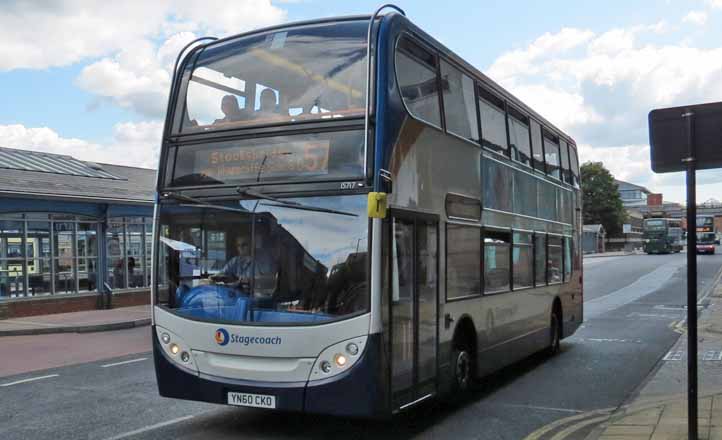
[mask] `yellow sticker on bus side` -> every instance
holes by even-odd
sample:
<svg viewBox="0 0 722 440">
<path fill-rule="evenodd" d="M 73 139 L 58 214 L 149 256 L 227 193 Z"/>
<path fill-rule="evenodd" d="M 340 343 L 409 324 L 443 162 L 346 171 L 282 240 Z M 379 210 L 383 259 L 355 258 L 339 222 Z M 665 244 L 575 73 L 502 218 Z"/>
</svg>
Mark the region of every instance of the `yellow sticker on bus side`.
<svg viewBox="0 0 722 440">
<path fill-rule="evenodd" d="M 368 218 L 385 218 L 387 211 L 387 194 L 382 192 L 370 192 L 368 195 Z"/>
</svg>

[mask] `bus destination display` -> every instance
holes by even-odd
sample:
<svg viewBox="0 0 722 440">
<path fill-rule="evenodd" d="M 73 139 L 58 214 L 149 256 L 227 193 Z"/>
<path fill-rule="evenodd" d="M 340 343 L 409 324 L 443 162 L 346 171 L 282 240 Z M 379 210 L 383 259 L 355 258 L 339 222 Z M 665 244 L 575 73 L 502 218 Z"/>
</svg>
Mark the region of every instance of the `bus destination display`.
<svg viewBox="0 0 722 440">
<path fill-rule="evenodd" d="M 195 159 L 196 168 L 201 174 L 220 181 L 250 179 L 260 176 L 264 178 L 286 176 L 314 176 L 328 174 L 329 152 L 329 141 L 306 141 L 287 142 L 255 146 L 236 146 L 227 148 L 198 151 Z"/>
</svg>

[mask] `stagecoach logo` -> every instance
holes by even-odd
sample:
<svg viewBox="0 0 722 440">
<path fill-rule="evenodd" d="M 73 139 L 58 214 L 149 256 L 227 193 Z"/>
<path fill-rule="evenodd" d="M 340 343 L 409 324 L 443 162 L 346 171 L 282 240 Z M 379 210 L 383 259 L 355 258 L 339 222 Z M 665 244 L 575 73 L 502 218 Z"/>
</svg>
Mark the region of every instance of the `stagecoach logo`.
<svg viewBox="0 0 722 440">
<path fill-rule="evenodd" d="M 229 334 L 225 329 L 221 328 L 220 328 L 216 330 L 215 335 L 215 340 L 220 346 L 224 346 L 228 344 L 230 340 L 229 335 Z"/>
<path fill-rule="evenodd" d="M 281 336 L 248 336 L 230 333 L 225 328 L 220 328 L 216 330 L 214 338 L 216 343 L 221 346 L 227 346 L 229 343 L 247 346 L 252 345 L 279 345 L 283 342 Z"/>
</svg>

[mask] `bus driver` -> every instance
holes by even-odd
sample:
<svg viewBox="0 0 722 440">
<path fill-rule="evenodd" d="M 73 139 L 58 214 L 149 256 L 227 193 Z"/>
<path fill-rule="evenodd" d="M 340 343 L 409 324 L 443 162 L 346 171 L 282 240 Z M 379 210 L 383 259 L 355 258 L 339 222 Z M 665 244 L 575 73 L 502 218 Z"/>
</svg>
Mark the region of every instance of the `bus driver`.
<svg viewBox="0 0 722 440">
<path fill-rule="evenodd" d="M 270 278 L 275 279 L 278 273 L 278 269 L 277 265 L 273 260 L 263 249 L 257 248 L 255 255 L 255 269 L 251 254 L 249 241 L 246 237 L 238 236 L 234 242 L 237 255 L 230 259 L 218 273 L 211 276 L 211 281 L 220 281 L 226 278 L 232 278 L 232 282 L 238 283 L 241 288 L 248 288 L 254 271 L 256 280 Z"/>
</svg>

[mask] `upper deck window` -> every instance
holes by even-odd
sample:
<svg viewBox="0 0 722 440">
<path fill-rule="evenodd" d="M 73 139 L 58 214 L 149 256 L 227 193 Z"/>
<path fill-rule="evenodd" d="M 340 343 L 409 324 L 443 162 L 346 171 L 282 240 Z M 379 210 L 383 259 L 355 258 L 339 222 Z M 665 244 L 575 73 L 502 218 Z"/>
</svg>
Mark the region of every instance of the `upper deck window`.
<svg viewBox="0 0 722 440">
<path fill-rule="evenodd" d="M 531 122 L 531 137 L 532 143 L 533 161 L 533 165 L 535 169 L 545 172 L 544 152 L 543 149 L 542 140 L 541 127 L 539 123 L 532 119 Z"/>
<path fill-rule="evenodd" d="M 502 153 L 506 153 L 508 149 L 504 105 L 504 101 L 482 88 L 479 88 L 479 108 L 481 120 L 482 139 L 483 139 L 482 145 L 496 152 Z"/>
<path fill-rule="evenodd" d="M 531 166 L 531 151 L 529 125 L 529 118 L 509 106 L 508 117 L 510 143 L 513 159 L 527 166 Z"/>
<path fill-rule="evenodd" d="M 547 173 L 553 177 L 561 180 L 560 167 L 561 166 L 560 159 L 560 151 L 559 138 L 545 130 L 543 136 L 545 157 L 547 168 Z"/>
<path fill-rule="evenodd" d="M 231 40 L 205 48 L 189 68 L 193 70 L 187 85 L 187 92 L 180 132 L 234 128 L 271 124 L 285 124 L 311 120 L 344 118 L 364 115 L 366 64 L 366 20 L 305 26 L 251 35 Z"/>
<path fill-rule="evenodd" d="M 410 114 L 415 117 L 439 127 L 441 122 L 438 83 L 437 79 L 437 60 L 434 55 L 409 39 L 404 37 L 399 41 L 396 53 L 396 70 L 399 88 L 404 102 Z"/>
<path fill-rule="evenodd" d="M 444 112 L 447 131 L 473 141 L 478 142 L 479 140 L 473 80 L 462 72 L 442 60 L 441 65 L 441 73 L 443 88 Z"/>
<path fill-rule="evenodd" d="M 579 171 L 579 167 L 576 148 L 572 143 L 569 146 L 570 162 L 573 184 L 575 187 L 579 187 L 580 183 Z"/>
</svg>

